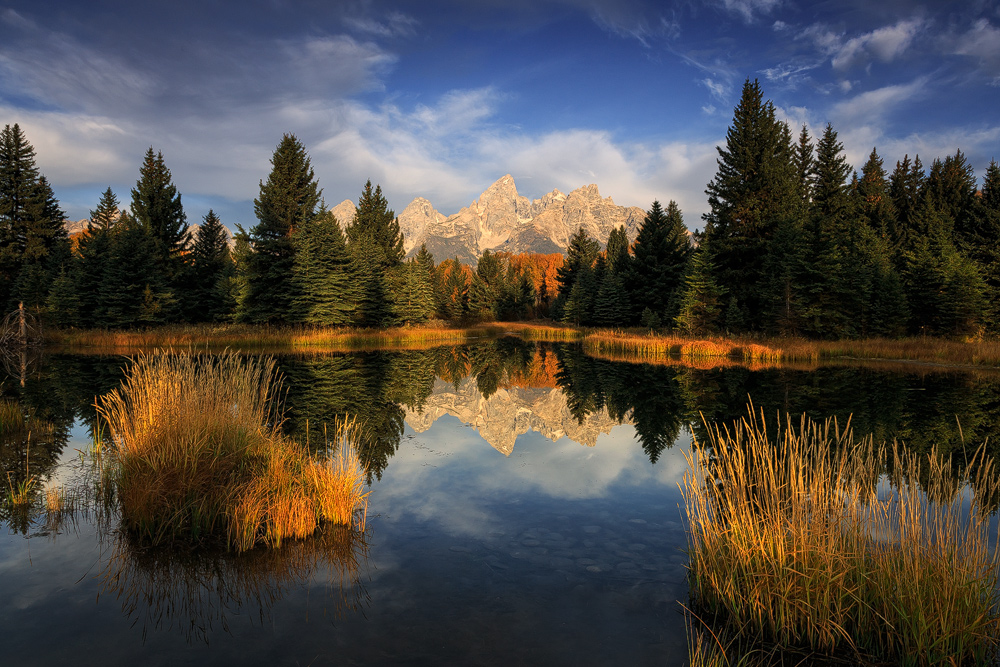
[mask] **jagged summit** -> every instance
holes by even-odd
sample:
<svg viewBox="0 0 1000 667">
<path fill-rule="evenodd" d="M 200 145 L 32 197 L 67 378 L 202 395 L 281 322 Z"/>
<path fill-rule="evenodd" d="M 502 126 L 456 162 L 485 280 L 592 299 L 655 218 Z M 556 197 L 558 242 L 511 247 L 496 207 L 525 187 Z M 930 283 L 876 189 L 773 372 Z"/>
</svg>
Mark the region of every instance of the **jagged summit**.
<svg viewBox="0 0 1000 667">
<path fill-rule="evenodd" d="M 513 176 L 506 174 L 487 188 L 478 199 L 451 216 L 442 215 L 426 198 L 416 198 L 399 214 L 399 223 L 404 236 L 404 249 L 412 255 L 423 243 L 438 261 L 456 256 L 464 262 L 474 264 L 486 249 L 514 252 L 534 252 L 547 253 L 564 252 L 571 236 L 581 227 L 603 244 L 613 228 L 624 225 L 629 238 L 633 241 L 646 212 L 637 207 L 617 206 L 610 197 L 602 198 L 596 184 L 585 185 L 567 194 L 555 190 L 534 201 L 518 194 Z M 346 201 L 336 207 L 334 215 L 354 216 L 346 208 L 352 202 Z"/>
</svg>

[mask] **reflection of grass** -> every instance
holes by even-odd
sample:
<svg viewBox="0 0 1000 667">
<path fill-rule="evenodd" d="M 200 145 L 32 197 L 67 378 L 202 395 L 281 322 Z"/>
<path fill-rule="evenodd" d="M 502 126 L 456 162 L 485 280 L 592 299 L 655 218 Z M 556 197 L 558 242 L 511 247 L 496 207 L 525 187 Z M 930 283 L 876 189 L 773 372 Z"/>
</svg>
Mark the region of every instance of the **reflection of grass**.
<svg viewBox="0 0 1000 667">
<path fill-rule="evenodd" d="M 209 549 L 175 549 L 168 547 L 149 548 L 128 533 L 115 533 L 113 550 L 102 575 L 101 595 L 112 595 L 121 603 L 123 611 L 134 620 L 143 622 L 144 629 L 177 630 L 191 640 L 208 641 L 212 627 L 228 628 L 229 616 L 249 616 L 251 621 L 265 619 L 273 603 L 294 587 L 325 580 L 333 607 L 323 611 L 335 617 L 362 608 L 367 599 L 362 580 L 368 557 L 368 533 L 347 527 L 327 524 L 309 539 L 284 543 L 281 549 L 256 549 L 240 554 Z"/>
<path fill-rule="evenodd" d="M 30 411 L 26 413 L 25 409 L 17 402 L 9 399 L 0 399 L 0 439 L 5 440 L 26 437 L 30 432 L 37 438 L 49 436 L 54 432 L 54 425 L 50 423 L 36 418 Z"/>
<path fill-rule="evenodd" d="M 710 443 L 693 453 L 683 487 L 689 521 L 690 592 L 700 614 L 725 620 L 731 627 L 753 638 L 830 653 L 843 650 L 916 664 L 955 663 L 996 657 L 1000 635 L 1000 558 L 991 544 L 989 518 L 979 502 L 1000 491 L 991 461 L 980 459 L 968 487 L 934 454 L 923 460 L 892 447 L 895 492 L 879 496 L 877 472 L 882 455 L 870 440 L 854 441 L 849 431 L 839 431 L 834 423 L 818 424 L 804 420 L 796 429 L 790 422 L 772 441 L 761 419 L 750 417 L 731 431 L 710 429 Z"/>
<path fill-rule="evenodd" d="M 280 385 L 273 360 L 256 361 L 226 354 L 219 357 L 180 355 L 139 357 L 127 371 L 121 387 L 100 399 L 98 411 L 109 432 L 102 446 L 105 479 L 116 494 L 124 526 L 156 544 L 181 536 L 197 540 L 215 535 L 240 552 L 260 543 L 277 547 L 286 537 L 299 538 L 312 534 L 321 522 L 351 524 L 357 510 L 365 508 L 364 475 L 353 446 L 353 424 L 341 431 L 344 441 L 333 456 L 314 456 L 279 431 L 282 419 L 277 399 Z"/>
</svg>

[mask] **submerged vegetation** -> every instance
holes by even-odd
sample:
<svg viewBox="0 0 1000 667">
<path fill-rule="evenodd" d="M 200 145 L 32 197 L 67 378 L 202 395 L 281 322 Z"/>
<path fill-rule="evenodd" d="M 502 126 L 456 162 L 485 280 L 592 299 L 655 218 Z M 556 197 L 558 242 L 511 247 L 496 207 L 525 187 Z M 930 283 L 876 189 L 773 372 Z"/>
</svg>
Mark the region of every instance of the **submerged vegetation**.
<svg viewBox="0 0 1000 667">
<path fill-rule="evenodd" d="M 116 497 L 124 527 L 155 544 L 178 538 L 200 540 L 217 537 L 239 552 L 260 544 L 279 547 L 283 539 L 310 536 L 322 522 L 345 524 L 362 521 L 367 504 L 364 482 L 365 474 L 353 446 L 354 424 L 340 423 L 326 451 L 315 455 L 282 433 L 281 384 L 273 360 L 251 360 L 227 354 L 215 358 L 204 355 L 139 356 L 127 372 L 120 388 L 99 399 L 98 412 L 107 434 L 100 441 L 103 476 L 110 493 Z"/>
<path fill-rule="evenodd" d="M 772 438 L 763 419 L 752 414 L 732 428 L 708 428 L 708 441 L 693 451 L 683 485 L 689 526 L 690 591 L 695 613 L 748 638 L 830 654 L 838 651 L 913 664 L 962 663 L 996 658 L 1000 644 L 1000 561 L 989 511 L 1000 490 L 992 460 L 979 453 L 966 467 L 967 475 L 956 474 L 949 458 L 905 453 L 895 444 L 888 452 L 891 471 L 887 479 L 880 475 L 884 453 L 869 438 L 854 440 L 850 428 L 839 429 L 835 420 L 819 423 L 803 418 L 797 428 L 790 418 Z"/>
</svg>

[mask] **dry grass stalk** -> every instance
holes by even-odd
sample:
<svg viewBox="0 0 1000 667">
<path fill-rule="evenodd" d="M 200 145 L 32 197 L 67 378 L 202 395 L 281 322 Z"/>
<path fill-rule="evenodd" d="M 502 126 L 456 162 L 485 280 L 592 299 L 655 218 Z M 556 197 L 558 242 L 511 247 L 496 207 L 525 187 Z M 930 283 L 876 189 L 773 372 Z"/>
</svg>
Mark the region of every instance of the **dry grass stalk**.
<svg viewBox="0 0 1000 667">
<path fill-rule="evenodd" d="M 281 433 L 280 381 L 273 360 L 257 361 L 226 353 L 218 357 L 183 354 L 149 356 L 141 354 L 127 371 L 121 387 L 99 400 L 98 411 L 108 430 L 101 455 L 105 479 L 116 494 L 124 526 L 156 544 L 179 536 L 197 540 L 218 536 L 238 552 L 260 544 L 279 546 L 284 538 L 301 538 L 313 533 L 322 521 L 351 524 L 357 512 L 366 506 L 365 473 L 347 441 L 338 460 L 313 455 Z"/>
<path fill-rule="evenodd" d="M 771 440 L 763 420 L 752 414 L 732 430 L 710 428 L 710 441 L 689 456 L 691 469 L 682 483 L 688 517 L 691 596 L 702 614 L 725 619 L 743 633 L 786 646 L 797 646 L 827 653 L 845 650 L 913 664 L 955 664 L 996 658 L 1000 641 L 1000 564 L 990 519 L 981 502 L 1000 491 L 992 462 L 980 453 L 967 469 L 975 471 L 971 478 L 959 478 L 949 462 L 932 453 L 926 457 L 905 453 L 895 444 L 889 452 L 895 474 L 891 490 L 878 474 L 886 453 L 868 438 L 856 442 L 848 428 L 841 430 L 834 420 L 820 424 L 803 419 L 796 428 L 790 419 Z"/>
</svg>

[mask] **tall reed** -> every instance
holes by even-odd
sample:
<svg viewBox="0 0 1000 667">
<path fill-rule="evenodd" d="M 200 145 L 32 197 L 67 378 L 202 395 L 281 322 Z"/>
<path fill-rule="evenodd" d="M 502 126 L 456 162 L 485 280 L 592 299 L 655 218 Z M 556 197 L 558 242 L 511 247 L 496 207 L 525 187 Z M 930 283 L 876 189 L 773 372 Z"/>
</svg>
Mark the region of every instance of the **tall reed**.
<svg viewBox="0 0 1000 667">
<path fill-rule="evenodd" d="M 281 382 L 272 359 L 257 360 L 226 354 L 216 357 L 205 355 L 140 355 L 126 371 L 122 386 L 98 400 L 98 412 L 107 432 L 100 448 L 104 479 L 117 498 L 124 527 L 156 544 L 180 537 L 197 540 L 219 537 L 238 552 L 259 544 L 278 547 L 286 537 L 301 538 L 313 533 L 322 521 L 349 524 L 366 508 L 365 473 L 352 446 L 353 425 L 342 425 L 338 433 L 343 441 L 335 455 L 315 455 L 282 434 Z"/>
<path fill-rule="evenodd" d="M 700 615 L 722 619 L 747 636 L 827 653 L 844 650 L 910 664 L 956 664 L 997 658 L 1000 641 L 1000 562 L 987 505 L 1000 489 L 992 462 L 980 452 L 966 468 L 971 474 L 959 477 L 950 462 L 933 452 L 923 457 L 903 451 L 896 443 L 887 452 L 867 438 L 855 441 L 849 428 L 840 429 L 836 421 L 814 422 L 803 417 L 797 427 L 789 417 L 772 439 L 762 418 L 752 414 L 732 428 L 709 427 L 709 442 L 694 448 L 682 486 L 689 520 L 690 593 Z M 887 456 L 893 477 L 879 476 Z"/>
</svg>

